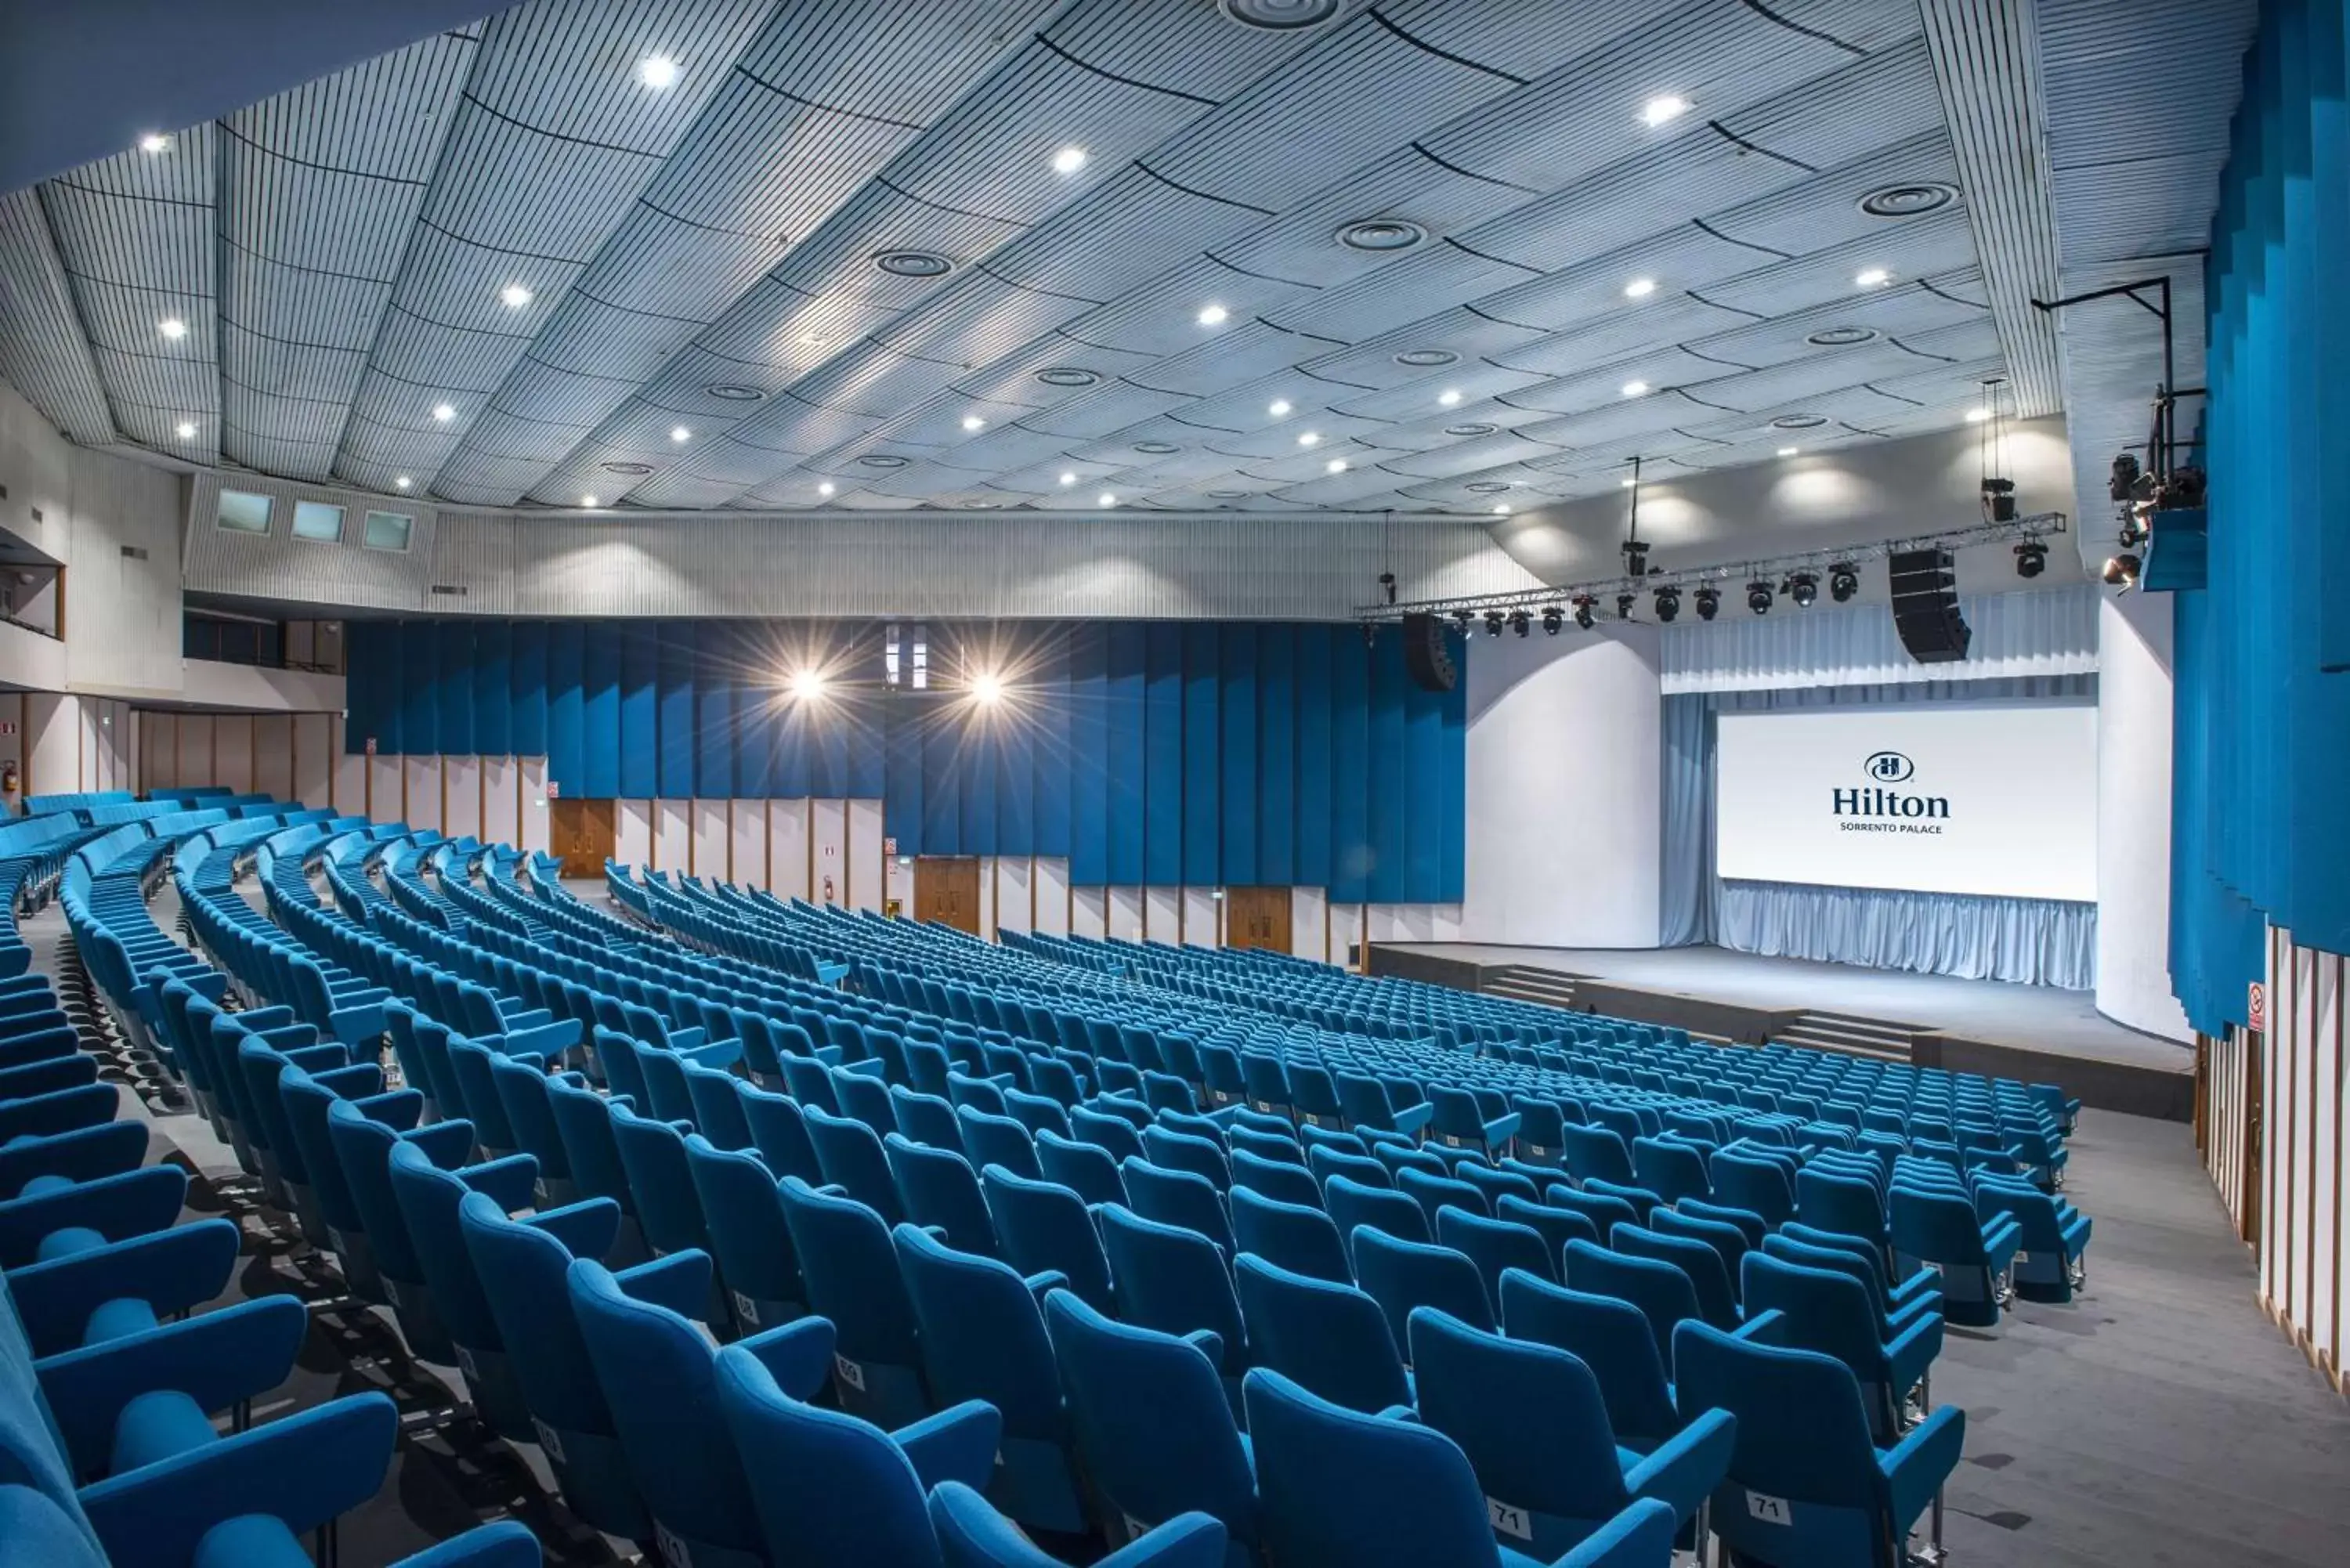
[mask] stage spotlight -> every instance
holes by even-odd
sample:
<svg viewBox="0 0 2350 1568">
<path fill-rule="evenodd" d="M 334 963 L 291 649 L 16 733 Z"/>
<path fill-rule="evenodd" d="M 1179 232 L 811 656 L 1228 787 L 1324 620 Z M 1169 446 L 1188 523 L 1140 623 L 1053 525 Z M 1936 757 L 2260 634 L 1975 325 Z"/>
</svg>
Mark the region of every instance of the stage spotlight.
<svg viewBox="0 0 2350 1568">
<path fill-rule="evenodd" d="M 1669 624 L 1675 620 L 1679 613 L 1680 595 L 1679 589 L 1669 586 L 1654 589 L 1654 608 L 1656 617 L 1659 623 Z"/>
<path fill-rule="evenodd" d="M 1621 593 L 1617 596 L 1616 602 L 1617 614 L 1618 620 L 1629 620 L 1632 617 L 1632 613 L 1638 596 L 1633 593 Z"/>
<path fill-rule="evenodd" d="M 1758 579 L 1750 583 L 1747 587 L 1747 605 L 1751 611 L 1758 616 L 1767 614 L 1773 606 L 1774 590 L 1769 582 Z"/>
<path fill-rule="evenodd" d="M 2141 472 L 2139 462 L 2132 452 L 2125 452 L 2116 455 L 2112 462 L 2109 481 L 2109 496 L 2114 502 L 2120 503 L 2129 500 Z"/>
<path fill-rule="evenodd" d="M 1472 622 L 1472 613 L 1463 607 L 1451 613 L 1456 628 L 1464 637 L 1468 633 Z"/>
<path fill-rule="evenodd" d="M 814 701 L 821 699 L 826 691 L 826 679 L 821 671 L 811 669 L 804 669 L 793 674 L 790 680 L 790 691 L 795 698 L 802 701 Z"/>
<path fill-rule="evenodd" d="M 1560 606 L 1551 605 L 1544 607 L 1542 613 L 1542 626 L 1546 634 L 1554 636 L 1558 635 L 1564 625 L 1564 613 Z"/>
<path fill-rule="evenodd" d="M 1818 590 L 1818 580 L 1815 575 L 1809 573 L 1798 573 L 1792 576 L 1787 586 L 1788 594 L 1798 607 L 1808 608 L 1815 602 Z"/>
<path fill-rule="evenodd" d="M 1848 563 L 1839 563 L 1831 567 L 1829 575 L 1829 587 L 1832 599 L 1839 604 L 1850 601 L 1858 591 L 1859 582 L 1856 567 Z"/>
<path fill-rule="evenodd" d="M 1589 595 L 1576 597 L 1574 602 L 1574 618 L 1578 628 L 1589 630 L 1594 623 L 1593 607 L 1594 601 Z"/>
<path fill-rule="evenodd" d="M 1511 611 L 1508 621 L 1515 634 L 1522 638 L 1529 635 L 1531 621 L 1528 612 L 1522 608 Z"/>
<path fill-rule="evenodd" d="M 2045 569 L 2047 552 L 2045 544 L 2037 540 L 2029 540 L 2014 545 L 2017 576 L 2028 579 L 2041 576 Z"/>
<path fill-rule="evenodd" d="M 2108 559 L 2103 569 L 2103 579 L 2107 585 L 2128 588 L 2137 582 L 2141 566 L 2140 557 L 2134 554 L 2123 553 Z"/>
<path fill-rule="evenodd" d="M 2126 550 L 2135 549 L 2147 539 L 2150 531 L 2134 508 L 2126 514 L 2118 530 L 2118 543 Z"/>
<path fill-rule="evenodd" d="M 1505 617 L 1498 608 L 1486 611 L 1484 618 L 1486 630 L 1489 636 L 1499 637 L 1503 630 Z"/>
<path fill-rule="evenodd" d="M 1694 604 L 1697 614 L 1701 620 L 1709 622 L 1714 620 L 1718 613 L 1721 597 L 1718 589 L 1710 586 L 1698 588 L 1694 594 Z"/>
<path fill-rule="evenodd" d="M 994 706 L 1003 697 L 1003 684 L 1000 677 L 993 673 L 983 672 L 975 677 L 971 683 L 970 696 L 980 706 Z"/>
</svg>

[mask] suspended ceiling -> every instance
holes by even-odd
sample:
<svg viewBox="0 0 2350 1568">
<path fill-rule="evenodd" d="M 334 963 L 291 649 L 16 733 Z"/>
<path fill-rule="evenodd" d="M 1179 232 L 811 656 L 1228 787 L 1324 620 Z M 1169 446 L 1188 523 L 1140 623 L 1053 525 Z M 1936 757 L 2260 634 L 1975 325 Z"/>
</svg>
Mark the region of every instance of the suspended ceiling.
<svg viewBox="0 0 2350 1568">
<path fill-rule="evenodd" d="M 1959 425 L 2008 369 L 1917 0 L 975 0 L 957 5 L 889 0 L 535 0 L 0 199 L 0 371 L 78 441 L 134 443 L 188 462 L 479 506 L 708 508 L 1143 508 L 1493 513 L 1615 489 L 1636 454 L 1652 479 Z M 2036 377 L 2006 411 L 2051 411 Z"/>
</svg>

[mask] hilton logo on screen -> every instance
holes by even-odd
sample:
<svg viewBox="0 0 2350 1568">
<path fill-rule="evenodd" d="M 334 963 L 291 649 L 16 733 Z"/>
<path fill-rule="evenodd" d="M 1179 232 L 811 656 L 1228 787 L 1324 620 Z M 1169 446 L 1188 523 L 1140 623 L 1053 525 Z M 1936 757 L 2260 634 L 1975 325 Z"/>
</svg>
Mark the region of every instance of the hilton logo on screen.
<svg viewBox="0 0 2350 1568">
<path fill-rule="evenodd" d="M 1862 772 L 1871 783 L 1866 787 L 1837 788 L 1833 791 L 1833 812 L 1842 831 L 1938 835 L 1943 831 L 1940 822 L 1951 816 L 1949 797 L 1905 794 L 1889 786 L 1909 782 L 1915 775 L 1915 763 L 1901 753 L 1882 750 L 1865 758 Z"/>
</svg>

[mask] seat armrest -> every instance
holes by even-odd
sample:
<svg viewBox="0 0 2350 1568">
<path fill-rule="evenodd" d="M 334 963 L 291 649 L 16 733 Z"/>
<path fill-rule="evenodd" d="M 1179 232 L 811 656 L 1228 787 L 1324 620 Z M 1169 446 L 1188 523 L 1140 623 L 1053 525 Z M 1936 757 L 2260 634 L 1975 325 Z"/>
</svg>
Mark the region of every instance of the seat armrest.
<svg viewBox="0 0 2350 1568">
<path fill-rule="evenodd" d="M 1926 1375 L 1943 1346 L 1944 1321 L 1939 1314 L 1918 1319 L 1885 1347 L 1886 1363 L 1891 1373 L 1896 1397 L 1903 1395 Z"/>
<path fill-rule="evenodd" d="M 167 1388 L 185 1395 L 209 1415 L 273 1389 L 288 1376 L 307 1328 L 307 1313 L 292 1296 L 278 1295 L 250 1301 L 144 1332 L 61 1353 L 35 1364 L 43 1393 L 77 1468 L 82 1474 L 103 1470 L 124 1406 L 141 1394 Z"/>
<path fill-rule="evenodd" d="M 966 1401 L 897 1429 L 890 1435 L 911 1463 L 925 1490 L 950 1480 L 983 1490 L 993 1476 L 994 1459 L 1001 1439 L 1002 1417 L 993 1404 L 975 1399 Z"/>
<path fill-rule="evenodd" d="M 1201 1352 L 1220 1374 L 1222 1370 L 1224 1355 L 1224 1344 L 1221 1334 L 1213 1330 L 1201 1329 L 1190 1332 L 1181 1336 L 1184 1341 Z"/>
<path fill-rule="evenodd" d="M 831 1376 L 836 1337 L 832 1323 L 819 1316 L 803 1317 L 739 1341 L 739 1347 L 750 1353 L 764 1366 L 785 1395 L 802 1402 L 813 1399 Z"/>
<path fill-rule="evenodd" d="M 524 1222 L 550 1234 L 564 1244 L 575 1258 L 602 1259 L 616 1240 L 620 1213 L 618 1202 L 608 1198 L 592 1198 L 531 1215 Z"/>
<path fill-rule="evenodd" d="M 1879 1468 L 1885 1478 L 1895 1535 L 1902 1537 L 1946 1480 L 1961 1456 L 1964 1429 L 1963 1411 L 1955 1406 L 1943 1406 L 1930 1414 L 1893 1449 L 1879 1456 Z"/>
<path fill-rule="evenodd" d="M 1677 1521 L 1690 1516 L 1723 1480 L 1731 1462 L 1736 1441 L 1736 1419 L 1730 1412 L 1715 1407 L 1702 1412 L 1624 1476 L 1624 1484 L 1635 1496 L 1659 1499 L 1672 1508 Z"/>
<path fill-rule="evenodd" d="M 699 1026 L 681 1028 L 670 1028 L 666 1030 L 668 1047 L 681 1053 L 690 1051 L 703 1044 L 706 1040 L 706 1031 Z"/>
<path fill-rule="evenodd" d="M 1024 1282 L 1040 1304 L 1045 1297 L 1054 1290 L 1068 1288 L 1069 1281 L 1065 1272 L 1055 1270 L 1046 1270 L 1025 1277 Z"/>
<path fill-rule="evenodd" d="M 241 1233 L 234 1221 L 213 1218 L 8 1272 L 5 1282 L 35 1356 L 55 1354 L 80 1345 L 89 1315 L 106 1301 L 130 1297 L 144 1299 L 159 1314 L 182 1311 L 218 1296 L 226 1287 L 241 1249 Z"/>
<path fill-rule="evenodd" d="M 1490 1145 L 1507 1142 L 1517 1135 L 1523 1125 L 1523 1113 L 1511 1113 L 1484 1124 L 1486 1138 Z"/>
<path fill-rule="evenodd" d="M 297 1534 L 309 1531 L 365 1501 L 380 1489 L 397 1434 L 397 1409 L 384 1395 L 370 1393 L 342 1398 L 95 1483 L 79 1492 L 79 1501 L 112 1568 L 185 1568 L 203 1534 L 220 1521 L 247 1514 L 272 1514 Z"/>
<path fill-rule="evenodd" d="M 1733 1336 L 1766 1345 L 1781 1345 L 1785 1329 L 1785 1315 L 1775 1308 L 1743 1321 L 1732 1333 Z"/>
<path fill-rule="evenodd" d="M 401 1137 L 418 1146 L 436 1168 L 452 1171 L 461 1168 L 470 1158 L 475 1141 L 474 1128 L 470 1121 L 460 1118 L 439 1122 L 403 1133 Z"/>
<path fill-rule="evenodd" d="M 540 1542 L 528 1528 L 511 1519 L 476 1527 L 420 1552 L 401 1557 L 396 1568 L 541 1568 L 543 1559 Z"/>
<path fill-rule="evenodd" d="M 1218 1568 L 1226 1561 L 1228 1528 L 1209 1514 L 1195 1511 L 1184 1513 L 1158 1526 L 1123 1548 L 1096 1561 L 1095 1568 Z"/>
<path fill-rule="evenodd" d="M 539 1166 L 536 1157 L 524 1152 L 469 1166 L 455 1172 L 469 1188 L 491 1198 L 510 1214 L 530 1207 L 535 1195 Z"/>
<path fill-rule="evenodd" d="M 176 1166 L 160 1164 L 0 1202 L 0 1267 L 17 1267 L 36 1261 L 43 1240 L 57 1231 L 71 1228 L 90 1230 L 112 1242 L 169 1228 L 179 1216 L 187 1188 L 187 1172 Z"/>
<path fill-rule="evenodd" d="M 1432 1105 L 1424 1102 L 1398 1109 L 1390 1109 L 1389 1118 L 1393 1124 L 1393 1130 L 1409 1135 L 1416 1135 L 1422 1131 L 1432 1118 L 1434 1112 Z"/>
<path fill-rule="evenodd" d="M 1615 1564 L 1660 1563 L 1669 1561 L 1676 1525 L 1672 1509 L 1655 1499 L 1638 1500 L 1554 1564 L 1551 1568 L 1612 1568 Z"/>
<path fill-rule="evenodd" d="M 617 1272 L 614 1280 L 632 1298 L 660 1305 L 697 1321 L 705 1321 L 710 1310 L 713 1269 L 709 1254 L 698 1250 L 686 1250 Z"/>
</svg>

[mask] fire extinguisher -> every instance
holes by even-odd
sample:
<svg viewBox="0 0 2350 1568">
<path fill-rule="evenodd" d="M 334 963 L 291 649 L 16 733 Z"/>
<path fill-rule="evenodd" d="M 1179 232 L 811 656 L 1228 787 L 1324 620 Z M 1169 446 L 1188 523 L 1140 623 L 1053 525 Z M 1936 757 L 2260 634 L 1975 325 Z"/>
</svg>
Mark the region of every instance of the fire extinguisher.
<svg viewBox="0 0 2350 1568">
<path fill-rule="evenodd" d="M 19 792 L 19 763 L 13 759 L 0 763 L 0 796 L 5 796 L 12 811 Z"/>
<path fill-rule="evenodd" d="M 822 901 L 828 905 L 836 902 L 836 892 L 834 877 L 828 874 L 822 877 Z"/>
</svg>

